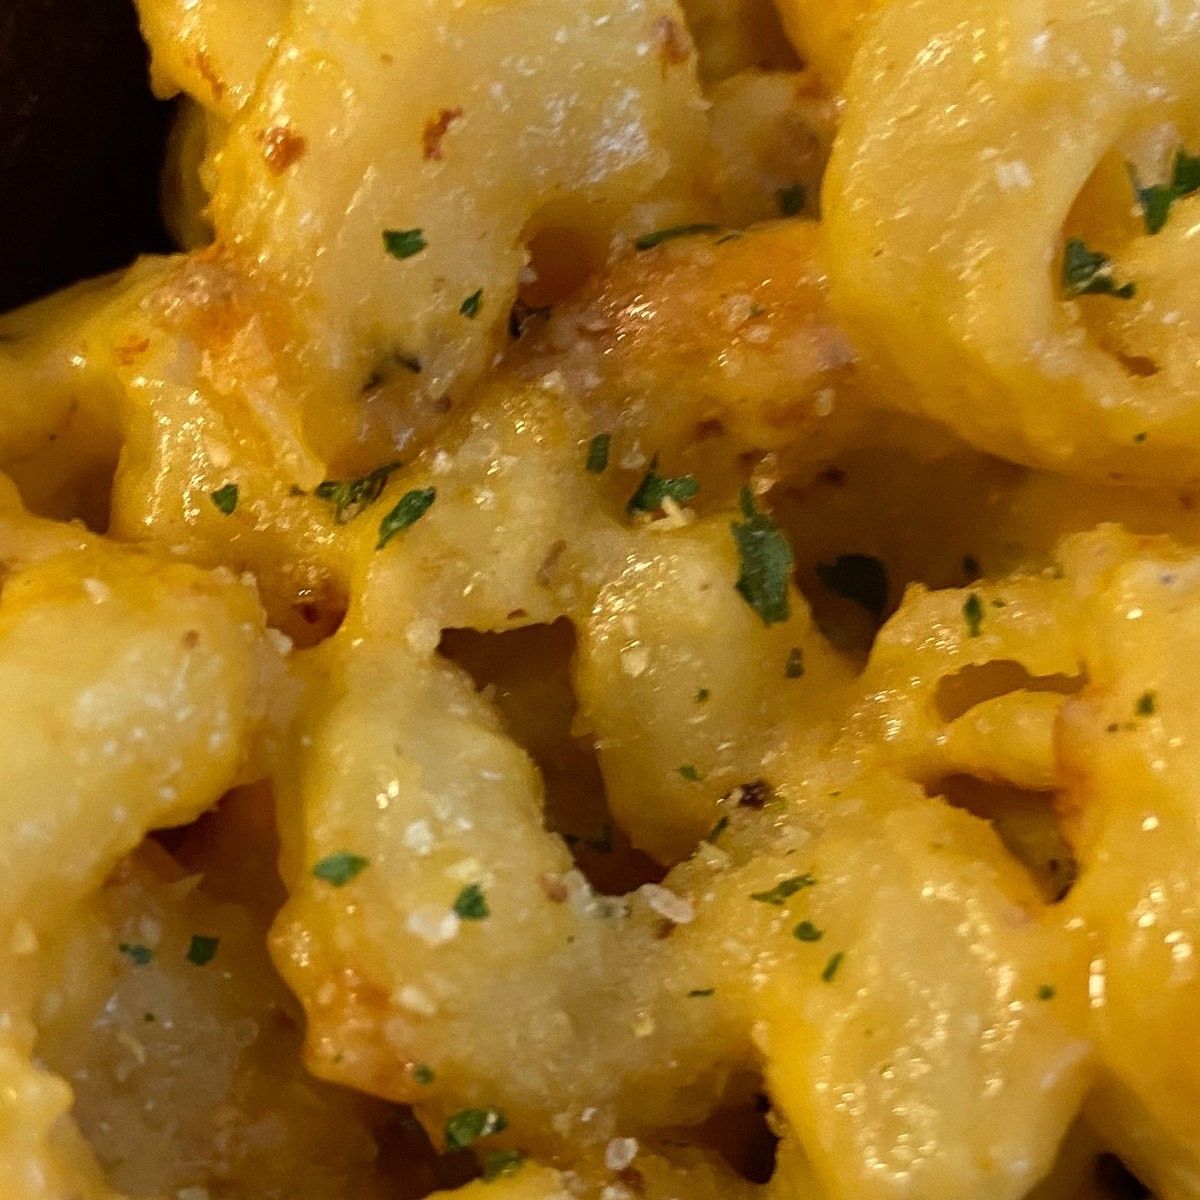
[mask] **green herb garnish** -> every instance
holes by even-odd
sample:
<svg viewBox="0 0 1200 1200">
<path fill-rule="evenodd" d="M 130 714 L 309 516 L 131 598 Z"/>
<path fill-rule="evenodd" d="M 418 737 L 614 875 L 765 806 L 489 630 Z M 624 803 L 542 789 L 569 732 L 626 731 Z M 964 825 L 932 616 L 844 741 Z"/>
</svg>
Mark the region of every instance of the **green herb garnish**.
<svg viewBox="0 0 1200 1200">
<path fill-rule="evenodd" d="M 153 960 L 154 952 L 151 948 L 141 944 L 127 943 L 120 943 L 118 947 L 120 953 L 127 957 L 135 966 L 142 967 L 147 965 Z"/>
<path fill-rule="evenodd" d="M 819 929 L 809 920 L 803 920 L 796 925 L 793 930 L 793 936 L 798 940 L 805 942 L 814 942 L 820 940 L 823 935 L 823 931 Z"/>
<path fill-rule="evenodd" d="M 1152 691 L 1145 691 L 1138 699 L 1135 706 L 1135 712 L 1137 716 L 1145 717 L 1154 715 L 1156 708 L 1156 694 Z"/>
<path fill-rule="evenodd" d="M 710 997 L 715 994 L 715 988 L 710 987 L 702 989 L 693 989 L 687 993 L 688 998 L 705 998 Z"/>
<path fill-rule="evenodd" d="M 740 572 L 735 587 L 766 625 L 786 621 L 790 615 L 787 587 L 794 561 L 790 545 L 769 514 L 757 510 L 750 487 L 742 487 L 740 494 L 740 504 L 745 521 L 731 523 L 730 527 L 740 558 Z"/>
<path fill-rule="evenodd" d="M 680 776 L 688 782 L 699 782 L 701 779 L 700 771 L 691 763 L 682 765 L 677 769 Z"/>
<path fill-rule="evenodd" d="M 1170 182 L 1142 186 L 1135 169 L 1130 163 L 1128 170 L 1133 187 L 1143 214 L 1144 225 L 1148 234 L 1157 234 L 1166 224 L 1172 207 L 1176 200 L 1200 191 L 1200 156 L 1193 156 L 1180 146 L 1176 153 L 1173 161 Z"/>
<path fill-rule="evenodd" d="M 475 921 L 483 920 L 488 917 L 490 913 L 485 894 L 481 886 L 477 884 L 469 884 L 460 891 L 453 904 L 453 910 L 460 919 Z"/>
<path fill-rule="evenodd" d="M 464 1109 L 449 1117 L 445 1126 L 445 1142 L 448 1150 L 459 1150 L 467 1148 L 476 1141 L 501 1132 L 507 1128 L 507 1119 L 501 1110 L 495 1108 Z"/>
<path fill-rule="evenodd" d="M 681 504 L 695 497 L 700 489 L 698 481 L 691 475 L 669 477 L 660 475 L 657 470 L 658 460 L 656 455 L 638 487 L 626 505 L 627 513 L 642 512 L 653 512 L 659 509 L 667 498 Z"/>
<path fill-rule="evenodd" d="M 210 493 L 210 498 L 215 507 L 224 515 L 229 515 L 233 513 L 237 506 L 239 498 L 239 488 L 237 484 L 230 482 Z"/>
<path fill-rule="evenodd" d="M 432 487 L 409 490 L 381 521 L 376 549 L 382 549 L 398 533 L 410 527 L 428 511 L 436 499 L 436 489 Z"/>
<path fill-rule="evenodd" d="M 465 317 L 471 319 L 475 318 L 480 309 L 483 295 L 483 289 L 479 289 L 465 298 L 460 305 L 459 309 L 459 313 Z"/>
<path fill-rule="evenodd" d="M 319 861 L 312 869 L 312 874 L 317 878 L 339 888 L 349 883 L 370 864 L 367 858 L 348 852 L 340 852 L 328 856 Z"/>
<path fill-rule="evenodd" d="M 595 474 L 603 473 L 608 467 L 611 441 L 611 433 L 602 433 L 594 436 L 589 442 L 586 460 L 586 468 L 588 472 Z"/>
<path fill-rule="evenodd" d="M 1047 984 L 1043 984 L 1038 988 L 1037 997 L 1040 1001 L 1047 1001 L 1053 999 L 1056 993 L 1056 989 L 1051 985 Z"/>
<path fill-rule="evenodd" d="M 805 888 L 815 886 L 818 881 L 810 874 L 806 873 L 802 875 L 783 880 L 774 887 L 766 891 L 751 894 L 750 898 L 757 901 L 777 906 L 782 906 L 788 898 Z"/>
<path fill-rule="evenodd" d="M 821 974 L 822 980 L 826 982 L 832 982 L 845 958 L 845 953 L 840 950 L 831 956 L 827 962 Z"/>
<path fill-rule="evenodd" d="M 978 593 L 972 592 L 964 602 L 962 606 L 962 614 L 967 626 L 968 636 L 972 638 L 979 637 L 982 631 L 982 624 L 984 615 L 982 603 Z"/>
<path fill-rule="evenodd" d="M 315 496 L 334 505 L 336 521 L 342 525 L 352 520 L 363 510 L 379 498 L 391 474 L 401 466 L 401 462 L 392 462 L 378 468 L 359 478 L 342 480 L 326 480 L 319 484 L 314 492 Z"/>
<path fill-rule="evenodd" d="M 482 1177 L 485 1182 L 490 1182 L 503 1177 L 511 1176 L 519 1170 L 524 1161 L 524 1155 L 520 1151 L 513 1149 L 503 1149 L 490 1152 L 485 1156 L 483 1164 Z"/>
<path fill-rule="evenodd" d="M 382 235 L 385 251 L 393 258 L 403 260 L 418 254 L 426 248 L 427 244 L 420 228 L 404 230 L 385 230 Z"/>
<path fill-rule="evenodd" d="M 805 675 L 805 670 L 802 650 L 796 646 L 790 650 L 785 663 L 785 677 L 791 679 L 801 678 Z"/>
<path fill-rule="evenodd" d="M 427 1086 L 433 1083 L 436 1076 L 433 1068 L 426 1064 L 418 1064 L 413 1067 L 412 1072 L 415 1081 L 422 1086 Z"/>
<path fill-rule="evenodd" d="M 186 955 L 187 960 L 194 965 L 199 966 L 207 965 L 215 957 L 221 941 L 218 937 L 198 934 L 193 934 Z"/>
<path fill-rule="evenodd" d="M 1085 294 L 1107 295 L 1120 299 L 1132 299 L 1137 287 L 1132 281 L 1117 285 L 1113 275 L 1113 265 L 1111 259 L 1103 253 L 1090 250 L 1081 239 L 1070 239 L 1065 246 L 1062 269 L 1062 285 L 1065 298 L 1071 299 Z"/>
</svg>

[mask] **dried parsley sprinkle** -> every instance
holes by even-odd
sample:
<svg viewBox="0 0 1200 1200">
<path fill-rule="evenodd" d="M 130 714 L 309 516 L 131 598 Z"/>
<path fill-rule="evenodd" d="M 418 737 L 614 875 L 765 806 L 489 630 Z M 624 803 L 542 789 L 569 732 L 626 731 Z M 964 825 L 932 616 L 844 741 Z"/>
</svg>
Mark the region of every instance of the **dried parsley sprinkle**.
<svg viewBox="0 0 1200 1200">
<path fill-rule="evenodd" d="M 832 982 L 844 960 L 846 954 L 842 951 L 838 951 L 831 956 L 827 962 L 821 974 L 822 980 L 826 982 Z"/>
<path fill-rule="evenodd" d="M 719 226 L 709 223 L 692 223 L 662 229 L 642 236 L 635 240 L 634 245 L 636 250 L 643 251 L 651 249 L 671 240 L 706 233 L 713 233 L 719 231 Z"/>
<path fill-rule="evenodd" d="M 507 1119 L 501 1110 L 491 1107 L 480 1109 L 467 1109 L 459 1111 L 448 1118 L 445 1127 L 445 1142 L 448 1150 L 461 1150 L 467 1148 L 476 1141 L 501 1132 L 507 1128 Z"/>
<path fill-rule="evenodd" d="M 887 607 L 889 592 L 889 581 L 886 569 L 881 560 L 871 555 L 853 553 L 838 556 L 833 563 L 818 563 L 816 573 L 821 583 L 834 594 L 858 604 L 875 617 L 881 617 Z"/>
<path fill-rule="evenodd" d="M 702 989 L 693 989 L 687 993 L 688 998 L 705 998 L 710 997 L 715 994 L 715 988 L 711 987 Z"/>
<path fill-rule="evenodd" d="M 1037 998 L 1042 1001 L 1047 1001 L 1053 999 L 1056 993 L 1056 989 L 1052 985 L 1046 984 L 1042 984 L 1039 988 L 1037 994 Z"/>
<path fill-rule="evenodd" d="M 341 480 L 326 480 L 319 484 L 314 492 L 315 496 L 334 505 L 336 522 L 340 524 L 347 523 L 380 497 L 391 474 L 403 465 L 398 461 L 386 464 L 358 478 Z"/>
<path fill-rule="evenodd" d="M 1200 156 L 1192 156 L 1181 146 L 1175 153 L 1169 182 L 1142 186 L 1136 170 L 1131 163 L 1126 166 L 1142 212 L 1147 234 L 1156 235 L 1166 224 L 1172 207 L 1176 200 L 1200 191 Z"/>
<path fill-rule="evenodd" d="M 1152 716 L 1156 711 L 1156 694 L 1152 691 L 1145 691 L 1138 699 L 1135 706 L 1135 712 L 1137 716 Z"/>
<path fill-rule="evenodd" d="M 600 474 L 606 470 L 609 462 L 611 439 L 611 433 L 601 433 L 594 436 L 589 442 L 586 460 L 586 468 L 589 473 Z"/>
<path fill-rule="evenodd" d="M 524 1162 L 524 1155 L 520 1151 L 513 1149 L 504 1149 L 489 1152 L 485 1157 L 483 1164 L 482 1177 L 485 1182 L 490 1182 L 500 1178 L 512 1175 L 518 1171 Z"/>
<path fill-rule="evenodd" d="M 1064 296 L 1069 299 L 1088 294 L 1107 295 L 1120 299 L 1132 299 L 1136 292 L 1136 286 L 1132 281 L 1119 285 L 1114 281 L 1112 261 L 1106 254 L 1090 250 L 1081 239 L 1070 239 L 1065 246 L 1062 268 L 1062 284 Z"/>
<path fill-rule="evenodd" d="M 766 891 L 751 894 L 750 898 L 757 901 L 777 906 L 782 906 L 788 898 L 804 888 L 815 886 L 818 881 L 810 874 L 806 873 L 782 881 L 772 888 Z"/>
<path fill-rule="evenodd" d="M 361 873 L 370 864 L 367 858 L 348 852 L 340 852 L 328 856 L 319 861 L 312 869 L 313 876 L 339 888 L 345 886 Z"/>
<path fill-rule="evenodd" d="M 740 558 L 740 572 L 735 587 L 766 625 L 785 621 L 791 616 L 787 588 L 794 561 L 791 547 L 770 516 L 756 508 L 754 497 L 749 487 L 742 487 L 740 494 L 740 504 L 745 521 L 731 523 L 730 527 Z"/>
<path fill-rule="evenodd" d="M 485 894 L 481 886 L 477 884 L 468 884 L 460 891 L 453 904 L 453 910 L 458 917 L 463 920 L 479 921 L 488 917 L 490 913 Z"/>
<path fill-rule="evenodd" d="M 626 505 L 627 513 L 642 512 L 653 512 L 662 507 L 664 500 L 669 499 L 681 504 L 695 497 L 701 488 L 693 475 L 670 477 L 659 475 L 657 470 L 658 460 L 655 456 L 638 487 Z"/>
<path fill-rule="evenodd" d="M 722 815 L 714 825 L 707 835 L 706 840 L 711 843 L 715 843 L 724 831 L 728 828 L 730 818 L 726 815 Z"/>
<path fill-rule="evenodd" d="M 797 215 L 803 211 L 806 200 L 806 190 L 804 186 L 799 184 L 793 184 L 776 190 L 775 196 L 778 210 L 781 215 L 786 217 Z"/>
<path fill-rule="evenodd" d="M 427 243 L 420 228 L 404 230 L 385 230 L 382 235 L 384 248 L 388 255 L 396 259 L 403 260 L 418 254 L 426 248 Z"/>
<path fill-rule="evenodd" d="M 702 703 L 708 700 L 711 694 L 709 689 L 706 687 L 701 687 L 697 689 L 694 698 L 695 702 Z"/>
<path fill-rule="evenodd" d="M 239 498 L 239 488 L 237 484 L 230 482 L 210 493 L 210 498 L 215 507 L 224 515 L 229 515 L 233 513 L 237 506 Z"/>
<path fill-rule="evenodd" d="M 376 549 L 382 549 L 398 533 L 408 528 L 425 515 L 436 499 L 436 489 L 432 487 L 411 490 L 404 495 L 387 515 L 381 521 Z"/>
<path fill-rule="evenodd" d="M 132 943 L 120 943 L 118 947 L 120 953 L 126 956 L 135 966 L 142 967 L 147 965 L 153 960 L 154 951 L 145 945 Z"/>
<path fill-rule="evenodd" d="M 803 920 L 796 925 L 793 930 L 793 936 L 798 940 L 805 942 L 814 942 L 820 940 L 823 935 L 823 931 L 819 929 L 809 920 Z"/>
<path fill-rule="evenodd" d="M 197 966 L 204 966 L 211 962 L 218 950 L 221 941 L 218 937 L 198 934 L 193 934 L 186 955 L 187 961 Z"/>
<path fill-rule="evenodd" d="M 467 318 L 472 319 L 476 317 L 480 309 L 483 295 L 483 289 L 479 289 L 465 298 L 460 305 L 459 310 L 460 314 Z"/>
<path fill-rule="evenodd" d="M 803 654 L 801 648 L 793 647 L 789 652 L 785 664 L 785 677 L 791 679 L 802 678 L 805 673 Z"/>
<path fill-rule="evenodd" d="M 1135 444 L 1143 444 L 1147 441 L 1148 435 L 1146 431 L 1141 431 L 1134 434 L 1132 439 Z"/>
<path fill-rule="evenodd" d="M 415 1081 L 422 1086 L 427 1086 L 433 1082 L 435 1078 L 435 1073 L 432 1067 L 426 1064 L 418 1064 L 413 1067 L 412 1072 Z"/>
<path fill-rule="evenodd" d="M 967 626 L 968 636 L 974 638 L 982 635 L 983 609 L 980 597 L 977 593 L 972 592 L 964 602 L 962 606 L 962 614 Z"/>
<path fill-rule="evenodd" d="M 700 773 L 695 765 L 688 763 L 677 768 L 679 775 L 688 782 L 698 782 L 702 779 Z"/>
</svg>

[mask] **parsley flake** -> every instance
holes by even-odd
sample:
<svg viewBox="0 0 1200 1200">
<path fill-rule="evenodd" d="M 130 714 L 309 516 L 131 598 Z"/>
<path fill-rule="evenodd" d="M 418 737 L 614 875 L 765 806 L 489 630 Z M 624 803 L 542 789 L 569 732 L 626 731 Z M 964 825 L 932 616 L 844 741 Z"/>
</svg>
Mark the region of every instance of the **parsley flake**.
<svg viewBox="0 0 1200 1200">
<path fill-rule="evenodd" d="M 345 886 L 360 874 L 369 864 L 369 859 L 349 852 L 340 852 L 328 856 L 319 861 L 311 870 L 314 876 L 338 888 Z"/>
<path fill-rule="evenodd" d="M 776 190 L 775 196 L 778 210 L 781 215 L 787 217 L 798 215 L 803 211 L 806 200 L 806 188 L 799 184 L 793 184 Z"/>
<path fill-rule="evenodd" d="M 634 243 L 635 249 L 639 251 L 645 251 L 658 246 L 665 242 L 684 237 L 707 233 L 713 233 L 719 231 L 719 226 L 709 223 L 692 223 L 662 229 L 642 236 L 636 239 Z"/>
<path fill-rule="evenodd" d="M 785 677 L 789 679 L 795 679 L 803 677 L 805 673 L 805 669 L 802 650 L 794 646 L 789 652 L 785 664 Z"/>
<path fill-rule="evenodd" d="M 833 563 L 818 563 L 816 569 L 817 578 L 829 591 L 845 599 L 855 602 L 876 618 L 881 617 L 887 608 L 889 592 L 889 578 L 884 564 L 875 556 L 853 553 L 838 556 Z"/>
<path fill-rule="evenodd" d="M 340 480 L 327 480 L 320 483 L 314 491 L 315 496 L 334 505 L 336 522 L 343 525 L 354 519 L 362 511 L 379 498 L 391 474 L 402 466 L 401 462 L 392 462 L 378 468 L 359 478 Z"/>
<path fill-rule="evenodd" d="M 653 512 L 659 509 L 668 498 L 678 503 L 683 503 L 695 497 L 701 488 L 693 475 L 670 477 L 659 475 L 657 470 L 658 460 L 655 456 L 638 487 L 627 503 L 626 508 L 627 513 L 642 512 Z"/>
<path fill-rule="evenodd" d="M 501 1110 L 491 1107 L 480 1109 L 463 1109 L 447 1118 L 445 1129 L 445 1141 L 447 1149 L 452 1151 L 465 1149 L 476 1141 L 501 1132 L 507 1128 L 507 1118 Z"/>
<path fill-rule="evenodd" d="M 137 967 L 145 967 L 153 960 L 154 952 L 151 948 L 141 944 L 131 943 L 120 943 L 118 947 L 120 953 L 124 955 Z"/>
<path fill-rule="evenodd" d="M 1037 997 L 1040 1001 L 1047 1001 L 1053 999 L 1056 993 L 1056 989 L 1051 985 L 1047 984 L 1043 984 L 1038 988 Z"/>
<path fill-rule="evenodd" d="M 503 1149 L 489 1152 L 485 1157 L 483 1164 L 482 1177 L 485 1182 L 490 1182 L 500 1178 L 510 1176 L 517 1172 L 524 1162 L 524 1155 L 520 1151 L 513 1149 Z"/>
<path fill-rule="evenodd" d="M 214 958 L 218 950 L 220 942 L 219 937 L 197 934 L 193 934 L 186 955 L 187 961 L 197 966 L 205 966 Z"/>
<path fill-rule="evenodd" d="M 214 506 L 224 515 L 229 515 L 233 513 L 237 506 L 239 498 L 239 488 L 237 484 L 230 482 L 210 493 L 210 498 Z"/>
<path fill-rule="evenodd" d="M 427 243 L 420 228 L 404 230 L 385 230 L 382 235 L 384 248 L 387 254 L 396 259 L 401 260 L 415 256 L 426 248 Z"/>
<path fill-rule="evenodd" d="M 415 1081 L 422 1086 L 427 1086 L 434 1082 L 436 1076 L 433 1068 L 426 1064 L 416 1064 L 412 1069 L 412 1073 Z"/>
<path fill-rule="evenodd" d="M 793 936 L 798 940 L 805 942 L 815 942 L 821 939 L 823 935 L 823 931 L 818 928 L 809 920 L 803 920 L 796 925 L 793 930 Z"/>
<path fill-rule="evenodd" d="M 608 467 L 611 441 L 611 433 L 601 433 L 594 436 L 589 442 L 586 459 L 586 468 L 589 473 L 602 474 Z"/>
<path fill-rule="evenodd" d="M 699 687 L 694 696 L 695 702 L 700 703 L 706 702 L 710 697 L 710 690 L 706 687 Z"/>
<path fill-rule="evenodd" d="M 1117 285 L 1113 275 L 1113 265 L 1111 259 L 1101 252 L 1093 251 L 1080 239 L 1069 239 L 1065 247 L 1062 268 L 1062 285 L 1065 298 L 1070 299 L 1086 294 L 1107 295 L 1120 299 L 1132 299 L 1136 292 L 1136 286 L 1132 281 Z"/>
<path fill-rule="evenodd" d="M 806 873 L 802 875 L 783 880 L 774 887 L 766 891 L 750 894 L 750 899 L 777 906 L 782 906 L 788 898 L 804 888 L 815 886 L 818 881 L 810 874 Z"/>
<path fill-rule="evenodd" d="M 1133 164 L 1128 165 L 1129 176 L 1142 211 L 1146 232 L 1151 235 L 1157 234 L 1166 224 L 1172 207 L 1176 200 L 1200 191 L 1200 156 L 1193 156 L 1181 147 L 1175 153 L 1170 182 L 1142 186 Z"/>
<path fill-rule="evenodd" d="M 1135 712 L 1137 716 L 1152 716 L 1156 711 L 1156 694 L 1152 691 L 1145 691 L 1138 699 L 1135 706 Z"/>
<path fill-rule="evenodd" d="M 968 636 L 972 638 L 981 636 L 983 617 L 984 616 L 982 603 L 978 593 L 972 592 L 963 603 L 961 611 L 967 626 Z"/>
<path fill-rule="evenodd" d="M 715 994 L 715 988 L 710 987 L 701 989 L 693 989 L 687 993 L 688 998 L 708 998 Z"/>
<path fill-rule="evenodd" d="M 769 514 L 757 510 L 750 487 L 742 487 L 740 495 L 740 504 L 745 521 L 731 523 L 730 527 L 740 558 L 740 572 L 735 587 L 766 625 L 788 620 L 790 613 L 787 587 L 794 561 L 790 545 Z"/>
<path fill-rule="evenodd" d="M 822 980 L 826 982 L 832 982 L 844 960 L 846 954 L 842 951 L 838 951 L 831 956 L 827 962 L 821 974 Z"/>
<path fill-rule="evenodd" d="M 714 825 L 707 835 L 706 840 L 710 843 L 714 844 L 724 831 L 728 828 L 730 818 L 726 815 L 722 815 Z"/>
<path fill-rule="evenodd" d="M 681 766 L 677 768 L 679 775 L 688 782 L 698 782 L 702 779 L 700 773 L 694 765 L 689 763 Z"/>
<path fill-rule="evenodd" d="M 460 305 L 459 309 L 459 313 L 468 319 L 472 319 L 476 317 L 480 309 L 483 295 L 483 289 L 481 288 L 465 298 Z"/>
<path fill-rule="evenodd" d="M 408 528 L 425 515 L 436 499 L 436 489 L 432 487 L 409 490 L 381 521 L 376 549 L 382 549 L 398 533 Z"/>
<path fill-rule="evenodd" d="M 481 886 L 477 884 L 468 884 L 460 891 L 453 904 L 453 910 L 458 917 L 463 920 L 479 921 L 485 919 L 490 915 L 490 911 L 485 894 Z"/>
</svg>

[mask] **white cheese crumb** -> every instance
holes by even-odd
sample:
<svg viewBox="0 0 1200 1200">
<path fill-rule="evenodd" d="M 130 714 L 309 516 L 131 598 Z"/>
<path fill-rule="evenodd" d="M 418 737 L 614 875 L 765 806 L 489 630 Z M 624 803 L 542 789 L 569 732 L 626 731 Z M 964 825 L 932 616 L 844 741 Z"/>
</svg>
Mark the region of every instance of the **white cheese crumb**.
<svg viewBox="0 0 1200 1200">
<path fill-rule="evenodd" d="M 110 587 L 99 579 L 88 577 L 83 580 L 84 590 L 93 603 L 100 604 L 111 598 L 112 593 Z"/>
<path fill-rule="evenodd" d="M 459 932 L 459 919 L 453 911 L 431 906 L 426 906 L 411 913 L 406 922 L 406 929 L 430 946 L 437 946 L 454 939 Z"/>
<path fill-rule="evenodd" d="M 686 925 L 695 919 L 695 911 L 693 905 L 687 900 L 667 888 L 654 884 L 645 884 L 639 890 L 652 910 L 677 925 Z"/>
<path fill-rule="evenodd" d="M 607 1145 L 604 1158 L 605 1165 L 610 1171 L 617 1172 L 623 1171 L 630 1166 L 638 1154 L 639 1146 L 637 1139 L 630 1137 L 612 1139 Z"/>
</svg>

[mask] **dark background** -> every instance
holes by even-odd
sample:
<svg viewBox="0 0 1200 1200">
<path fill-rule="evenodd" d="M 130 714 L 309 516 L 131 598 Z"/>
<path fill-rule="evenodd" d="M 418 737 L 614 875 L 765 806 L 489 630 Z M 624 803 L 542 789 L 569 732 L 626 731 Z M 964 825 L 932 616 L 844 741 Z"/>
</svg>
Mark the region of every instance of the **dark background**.
<svg viewBox="0 0 1200 1200">
<path fill-rule="evenodd" d="M 148 90 L 146 53 L 138 33 L 131 0 L 0 0 L 0 312 L 75 281 L 125 265 L 141 251 L 164 251 L 171 247 L 159 217 L 158 178 L 172 105 L 155 102 Z"/>
</svg>

